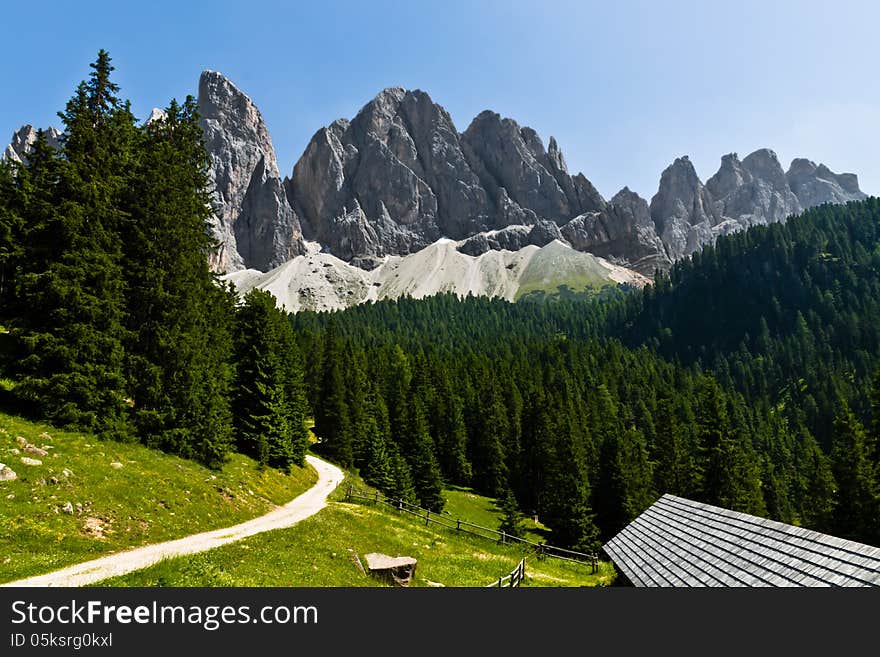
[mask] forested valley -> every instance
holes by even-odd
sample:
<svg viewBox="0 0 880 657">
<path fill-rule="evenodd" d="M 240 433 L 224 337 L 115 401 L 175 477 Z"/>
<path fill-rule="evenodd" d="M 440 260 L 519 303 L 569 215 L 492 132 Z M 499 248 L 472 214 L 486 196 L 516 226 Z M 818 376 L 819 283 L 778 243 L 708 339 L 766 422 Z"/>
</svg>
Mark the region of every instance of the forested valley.
<svg viewBox="0 0 880 657">
<path fill-rule="evenodd" d="M 165 118 L 140 124 L 112 81 L 110 58 L 103 50 L 61 115 L 65 130 L 59 151 L 39 136 L 25 164 L 0 164 L 0 309 L 3 404 L 14 411 L 117 440 L 135 440 L 218 468 L 232 449 L 249 454 L 271 468 L 302 464 L 308 445 L 307 418 L 314 418 L 315 449 L 386 493 L 440 511 L 445 486 L 460 485 L 515 504 L 550 527 L 554 545 L 594 550 L 665 492 L 880 545 L 880 236 L 880 200 L 816 208 L 786 222 L 726 236 L 675 266 L 642 291 L 619 289 L 593 299 L 510 302 L 448 295 L 380 302 L 331 313 L 282 314 L 269 293 L 254 291 L 241 300 L 209 270 L 207 163 L 193 99 L 168 104 Z"/>
</svg>

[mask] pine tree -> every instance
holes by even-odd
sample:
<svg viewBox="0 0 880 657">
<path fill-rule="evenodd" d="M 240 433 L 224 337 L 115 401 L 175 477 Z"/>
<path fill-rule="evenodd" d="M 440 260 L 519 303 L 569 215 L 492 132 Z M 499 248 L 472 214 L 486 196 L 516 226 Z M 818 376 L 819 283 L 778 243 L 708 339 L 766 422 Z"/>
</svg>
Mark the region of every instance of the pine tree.
<svg viewBox="0 0 880 657">
<path fill-rule="evenodd" d="M 878 523 L 880 523 L 880 501 L 878 497 L 877 485 L 872 466 L 869 460 L 867 443 L 864 429 L 848 405 L 844 401 L 834 422 L 834 441 L 832 455 L 832 466 L 834 477 L 838 486 L 837 505 L 834 512 L 833 521 L 836 534 L 846 538 L 868 542 L 876 542 L 878 538 Z"/>
<path fill-rule="evenodd" d="M 813 437 L 807 433 L 796 442 L 795 469 L 800 474 L 799 483 L 794 499 L 804 526 L 826 533 L 834 531 L 833 523 L 837 484 L 834 479 L 829 459 L 823 452 Z"/>
<path fill-rule="evenodd" d="M 383 399 L 374 385 L 370 385 L 366 396 L 366 405 L 369 410 L 362 443 L 364 451 L 362 470 L 362 476 L 367 483 L 386 493 L 394 489 L 394 458 L 396 446 L 391 443 L 390 434 L 390 426 L 387 408 Z"/>
<path fill-rule="evenodd" d="M 393 499 L 401 501 L 408 504 L 415 504 L 418 500 L 414 484 L 411 468 L 395 443 L 388 444 L 389 450 L 389 458 L 391 470 L 392 487 L 385 493 Z"/>
<path fill-rule="evenodd" d="M 506 408 L 502 401 L 496 384 L 490 382 L 480 398 L 478 407 L 474 411 L 474 428 L 469 434 L 469 456 L 473 471 L 472 481 L 474 489 L 491 497 L 501 497 L 509 486 L 505 454 L 503 445 L 509 429 L 509 420 Z"/>
<path fill-rule="evenodd" d="M 551 409 L 543 409 L 537 419 L 538 433 L 553 447 L 546 465 L 545 483 L 541 496 L 542 505 L 539 511 L 544 524 L 551 528 L 553 543 L 563 547 L 588 551 L 598 549 L 599 532 L 594 522 L 594 515 L 591 503 L 591 489 L 583 454 L 572 428 L 570 418 L 558 416 L 553 418 Z"/>
<path fill-rule="evenodd" d="M 434 452 L 434 446 L 429 431 L 423 403 L 414 392 L 407 407 L 407 411 L 403 418 L 403 428 L 398 440 L 398 444 L 409 466 L 416 495 L 421 506 L 439 513 L 445 504 L 441 471 Z"/>
<path fill-rule="evenodd" d="M 365 425 L 364 442 L 364 465 L 361 471 L 364 482 L 387 494 L 395 490 L 393 466 L 387 439 L 382 433 L 375 417 L 369 416 Z"/>
<path fill-rule="evenodd" d="M 467 433 L 464 415 L 464 406 L 459 396 L 454 391 L 447 377 L 439 383 L 437 412 L 435 419 L 438 425 L 438 439 L 437 443 L 438 457 L 444 477 L 451 483 L 463 486 L 469 485 L 473 474 L 471 465 L 467 458 Z"/>
<path fill-rule="evenodd" d="M 373 421 L 370 417 L 370 411 L 366 399 L 369 387 L 366 370 L 366 365 L 363 353 L 348 343 L 343 360 L 343 377 L 346 384 L 346 404 L 349 419 L 353 465 L 358 469 L 362 469 L 365 465 L 365 459 L 367 447 L 367 435 L 371 429 L 370 425 Z"/>
<path fill-rule="evenodd" d="M 671 397 L 667 396 L 658 400 L 656 412 L 654 416 L 656 436 L 652 455 L 655 488 L 660 495 L 667 493 L 679 496 L 687 496 L 689 492 L 688 478 L 690 469 L 690 458 L 673 402 Z"/>
<path fill-rule="evenodd" d="M 510 536 L 520 538 L 524 537 L 525 529 L 524 520 L 512 490 L 508 489 L 502 499 L 501 510 L 503 515 L 498 530 Z"/>
<path fill-rule="evenodd" d="M 101 50 L 88 82 L 83 82 L 61 116 L 66 128 L 55 190 L 42 190 L 42 196 L 53 198 L 57 220 L 55 253 L 42 271 L 33 271 L 21 285 L 19 298 L 23 311 L 16 339 L 20 357 L 16 367 L 16 394 L 26 403 L 34 403 L 45 418 L 57 424 L 91 430 L 105 436 L 122 437 L 128 435 L 124 358 L 125 284 L 122 265 L 121 229 L 126 217 L 121 199 L 130 182 L 128 177 L 134 166 L 135 122 L 128 105 L 117 98 L 118 88 L 109 78 L 113 70 L 108 54 Z"/>
<path fill-rule="evenodd" d="M 713 378 L 704 379 L 700 392 L 699 409 L 697 416 L 697 438 L 702 460 L 702 484 L 700 490 L 700 498 L 707 503 L 742 512 L 757 514 L 764 512 L 763 503 L 756 464 L 733 431 L 725 400 L 718 384 Z"/>
<path fill-rule="evenodd" d="M 343 376 L 341 352 L 341 346 L 331 325 L 331 329 L 325 336 L 323 355 L 323 373 L 320 397 L 320 401 L 315 409 L 315 424 L 314 431 L 320 439 L 319 450 L 344 467 L 352 467 L 354 463 L 354 455 L 352 441 L 352 428 L 346 396 L 346 386 Z"/>
<path fill-rule="evenodd" d="M 236 336 L 236 372 L 233 406 L 238 450 L 251 455 L 262 464 L 286 470 L 293 465 L 303 466 L 309 436 L 305 427 L 305 399 L 303 390 L 301 365 L 298 359 L 291 327 L 284 313 L 277 309 L 274 296 L 267 292 L 255 289 L 245 296 L 244 303 L 238 312 Z"/>
<path fill-rule="evenodd" d="M 208 255 L 212 245 L 205 228 L 210 215 L 207 171 L 209 159 L 204 149 L 195 100 L 190 95 L 182 106 L 172 100 L 164 120 L 156 120 L 141 129 L 138 166 L 127 197 L 130 218 L 126 225 L 125 253 L 128 315 L 127 368 L 137 430 L 145 443 L 216 466 L 221 465 L 232 442 L 229 404 L 232 296 L 217 283 L 208 266 Z"/>
<path fill-rule="evenodd" d="M 16 270 L 20 265 L 24 244 L 24 197 L 22 187 L 27 184 L 22 178 L 27 175 L 27 170 L 19 164 L 11 160 L 0 160 L 0 325 L 7 325 L 16 315 L 14 304 L 16 299 L 15 288 L 15 278 Z M 45 138 L 39 130 L 37 140 L 45 144 Z"/>
</svg>

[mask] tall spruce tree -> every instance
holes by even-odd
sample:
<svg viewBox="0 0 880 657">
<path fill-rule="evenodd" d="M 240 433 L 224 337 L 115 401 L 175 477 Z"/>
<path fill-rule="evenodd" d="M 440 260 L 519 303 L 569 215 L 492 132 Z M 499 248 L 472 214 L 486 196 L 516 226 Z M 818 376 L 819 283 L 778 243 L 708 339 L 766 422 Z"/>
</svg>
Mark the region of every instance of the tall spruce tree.
<svg viewBox="0 0 880 657">
<path fill-rule="evenodd" d="M 314 430 L 320 439 L 319 450 L 344 467 L 352 467 L 354 463 L 354 456 L 351 421 L 346 396 L 346 384 L 343 376 L 342 357 L 342 346 L 332 326 L 325 336 L 323 351 L 323 369 L 319 402 L 315 409 L 315 425 Z"/>
<path fill-rule="evenodd" d="M 763 509 L 763 499 L 760 493 L 760 485 L 755 464 L 733 431 L 726 401 L 718 383 L 713 378 L 705 378 L 701 385 L 697 418 L 697 438 L 701 456 L 702 485 L 699 490 L 702 501 L 725 508 L 748 513 L 761 513 Z"/>
<path fill-rule="evenodd" d="M 0 160 L 0 325 L 7 325 L 16 315 L 14 304 L 16 298 L 15 289 L 15 278 L 16 270 L 20 265 L 24 244 L 24 211 L 23 204 L 22 177 L 26 175 L 26 170 L 18 163 L 11 160 Z"/>
<path fill-rule="evenodd" d="M 475 490 L 491 497 L 501 497 L 509 487 L 508 474 L 505 456 L 504 445 L 509 428 L 509 420 L 507 410 L 502 400 L 498 384 L 492 381 L 486 381 L 477 406 L 472 412 L 474 417 L 472 423 L 473 429 L 469 435 L 469 457 L 473 471 L 472 481 Z"/>
<path fill-rule="evenodd" d="M 868 446 L 864 429 L 847 403 L 842 401 L 840 410 L 834 421 L 834 438 L 832 456 L 832 470 L 838 486 L 837 505 L 834 511 L 833 522 L 837 534 L 844 537 L 876 544 L 880 538 L 880 500 L 873 468 L 868 455 Z"/>
<path fill-rule="evenodd" d="M 793 504 L 797 509 L 804 526 L 826 533 L 835 531 L 833 521 L 837 496 L 836 492 L 837 486 L 832 471 L 830 460 L 822 451 L 815 439 L 804 429 L 795 444 L 795 468 L 799 475 L 793 493 Z"/>
<path fill-rule="evenodd" d="M 232 443 L 229 403 L 232 295 L 217 284 L 207 262 L 212 243 L 205 229 L 210 213 L 207 172 L 209 161 L 203 145 L 195 99 L 189 96 L 182 106 L 172 99 L 163 119 L 153 121 L 141 129 L 136 173 L 131 181 L 127 203 L 130 218 L 125 227 L 125 257 L 127 280 L 128 353 L 127 368 L 136 428 L 144 443 L 216 466 L 222 463 Z"/>
<path fill-rule="evenodd" d="M 40 271 L 32 270 L 18 292 L 22 313 L 15 337 L 20 357 L 16 366 L 16 393 L 25 403 L 35 404 L 46 419 L 60 425 L 77 427 L 120 438 L 128 435 L 126 378 L 124 373 L 125 313 L 125 281 L 123 271 L 121 229 L 127 218 L 122 198 L 128 188 L 135 161 L 135 120 L 128 105 L 118 98 L 118 86 L 109 79 L 113 70 L 107 51 L 100 51 L 88 81 L 81 84 L 60 115 L 66 127 L 54 190 L 44 189 L 37 196 L 52 197 L 57 218 L 55 254 Z"/>
<path fill-rule="evenodd" d="M 233 412 L 237 448 L 242 452 L 250 455 L 262 464 L 287 471 L 292 465 L 303 466 L 308 442 L 308 434 L 305 426 L 306 404 L 302 380 L 302 370 L 290 325 L 285 314 L 276 307 L 275 298 L 270 292 L 254 289 L 246 295 L 237 315 L 235 338 L 235 354 L 236 372 L 233 390 Z"/>
<path fill-rule="evenodd" d="M 661 495 L 666 493 L 687 497 L 690 493 L 689 479 L 690 465 L 690 454 L 686 444 L 673 401 L 670 396 L 665 396 L 657 401 L 657 410 L 654 415 L 654 422 L 656 435 L 651 456 L 653 464 L 655 490 Z"/>
<path fill-rule="evenodd" d="M 441 379 L 438 383 L 438 392 L 435 421 L 437 425 L 438 436 L 437 443 L 438 458 L 445 479 L 453 484 L 465 486 L 470 484 L 472 476 L 472 467 L 467 458 L 467 433 L 464 415 L 464 404 L 453 388 L 444 370 Z"/>
<path fill-rule="evenodd" d="M 433 441 L 430 434 L 424 404 L 413 390 L 405 413 L 402 419 L 403 426 L 397 441 L 403 455 L 409 465 L 415 492 L 421 506 L 436 512 L 441 512 L 445 504 L 441 471 L 436 458 Z"/>
</svg>

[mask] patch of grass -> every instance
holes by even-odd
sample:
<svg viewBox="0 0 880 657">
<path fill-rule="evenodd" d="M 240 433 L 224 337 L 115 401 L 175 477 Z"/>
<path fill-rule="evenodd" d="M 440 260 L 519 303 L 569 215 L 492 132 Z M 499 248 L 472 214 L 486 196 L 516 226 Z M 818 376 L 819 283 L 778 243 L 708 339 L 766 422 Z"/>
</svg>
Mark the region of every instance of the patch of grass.
<svg viewBox="0 0 880 657">
<path fill-rule="evenodd" d="M 527 558 L 525 586 L 593 586 L 610 584 L 614 576 L 613 566 L 603 561 L 598 574 L 591 574 L 589 565 L 574 564 L 549 558 L 540 560 L 516 547 L 482 539 L 433 525 L 427 527 L 416 518 L 379 505 L 332 502 L 326 509 L 290 528 L 264 533 L 201 554 L 170 559 L 143 570 L 100 582 L 97 586 L 279 586 L 317 587 L 382 586 L 381 582 L 359 571 L 352 555 L 357 554 L 363 563 L 365 554 L 372 552 L 417 558 L 418 564 L 411 586 L 483 587 L 509 573 L 523 556 Z"/>
<path fill-rule="evenodd" d="M 131 547 L 179 538 L 187 535 L 231 525 L 262 515 L 276 506 L 290 501 L 318 480 L 312 467 L 294 468 L 290 475 L 268 468 L 261 468 L 251 459 L 237 454 L 219 471 L 212 471 L 196 463 L 135 444 L 100 441 L 92 435 L 59 430 L 0 412 L 0 460 L 16 472 L 19 479 L 0 483 L 0 583 L 47 572 Z M 15 438 L 19 436 L 48 452 L 47 457 L 25 453 Z M 40 460 L 42 465 L 23 465 L 22 456 Z M 68 502 L 73 514 L 63 511 Z"/>
<path fill-rule="evenodd" d="M 446 504 L 442 514 L 452 519 L 461 519 L 491 529 L 498 530 L 503 514 L 497 501 L 487 497 L 479 495 L 469 489 L 457 487 L 445 490 Z M 522 538 L 537 543 L 545 542 L 551 543 L 549 530 L 531 517 L 525 517 L 523 523 L 526 532 Z"/>
</svg>

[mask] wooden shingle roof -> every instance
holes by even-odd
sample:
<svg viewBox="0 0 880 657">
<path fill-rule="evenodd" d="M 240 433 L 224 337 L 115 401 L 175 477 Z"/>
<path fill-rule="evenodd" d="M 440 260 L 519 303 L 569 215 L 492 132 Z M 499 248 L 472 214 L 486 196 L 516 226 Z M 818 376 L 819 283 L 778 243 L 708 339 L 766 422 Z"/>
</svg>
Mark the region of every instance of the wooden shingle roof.
<svg viewBox="0 0 880 657">
<path fill-rule="evenodd" d="M 880 586 L 880 548 L 843 539 L 787 524 L 696 502 L 667 494 L 652 505 L 602 547 L 622 572 L 637 586 L 674 587 L 703 586 Z"/>
</svg>

